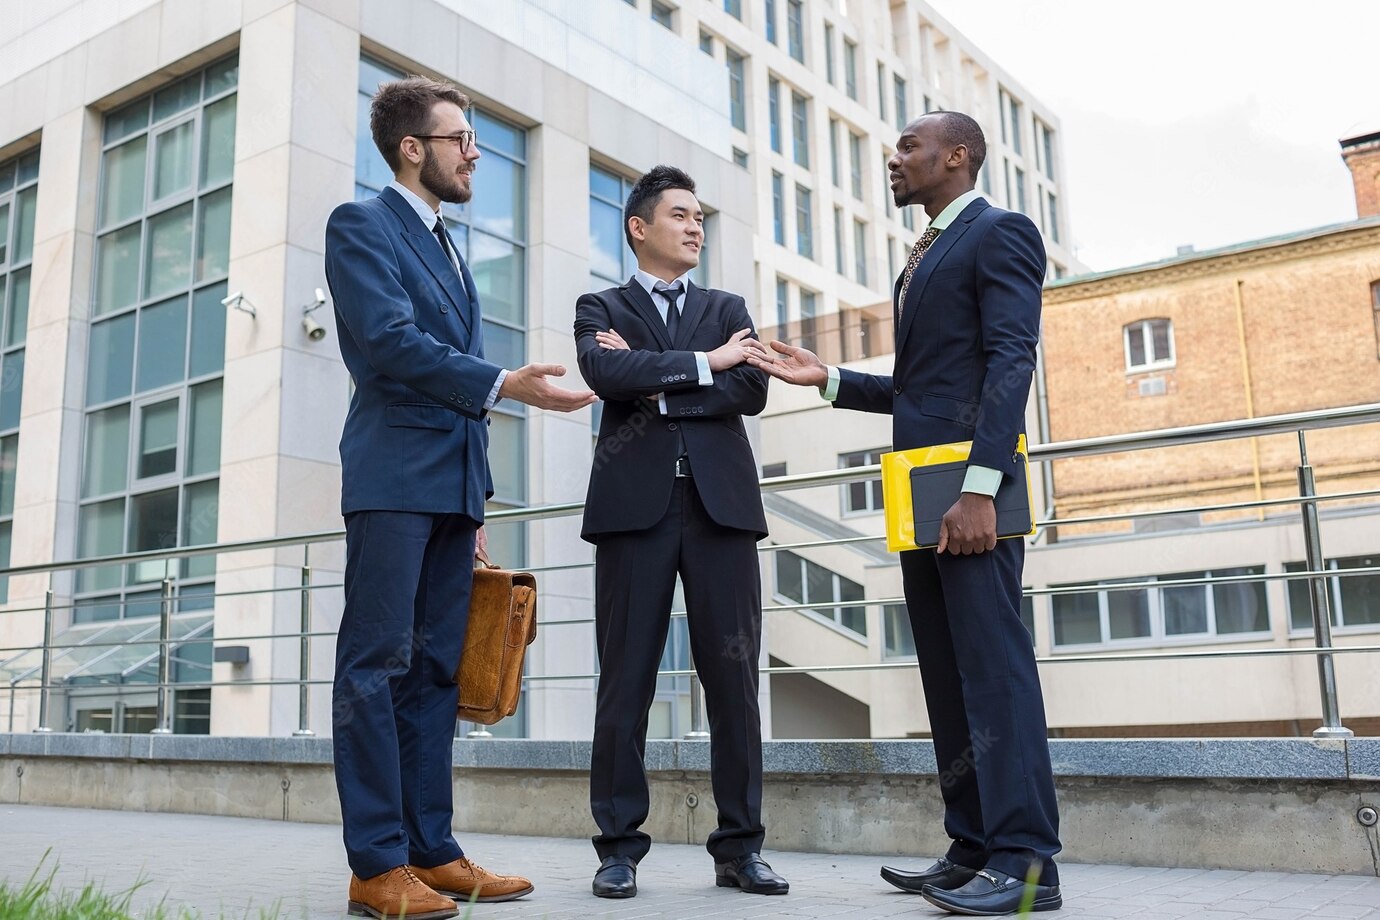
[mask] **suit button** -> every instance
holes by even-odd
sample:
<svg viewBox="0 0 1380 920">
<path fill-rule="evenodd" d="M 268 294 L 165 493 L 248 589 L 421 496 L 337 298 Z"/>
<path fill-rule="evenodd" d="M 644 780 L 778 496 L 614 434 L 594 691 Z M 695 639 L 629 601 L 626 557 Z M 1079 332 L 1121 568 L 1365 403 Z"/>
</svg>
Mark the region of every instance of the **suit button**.
<svg viewBox="0 0 1380 920">
<path fill-rule="evenodd" d="M 448 311 L 448 305 L 442 302 L 439 307 L 442 314 L 446 314 Z"/>
<path fill-rule="evenodd" d="M 902 395 L 902 386 L 898 384 L 894 388 L 894 395 Z"/>
<path fill-rule="evenodd" d="M 458 399 L 457 395 L 453 392 L 449 395 L 449 399 L 453 401 L 458 401 Z"/>
<path fill-rule="evenodd" d="M 675 422 L 669 423 L 667 427 L 668 431 L 674 431 L 678 430 L 678 425 Z"/>
</svg>

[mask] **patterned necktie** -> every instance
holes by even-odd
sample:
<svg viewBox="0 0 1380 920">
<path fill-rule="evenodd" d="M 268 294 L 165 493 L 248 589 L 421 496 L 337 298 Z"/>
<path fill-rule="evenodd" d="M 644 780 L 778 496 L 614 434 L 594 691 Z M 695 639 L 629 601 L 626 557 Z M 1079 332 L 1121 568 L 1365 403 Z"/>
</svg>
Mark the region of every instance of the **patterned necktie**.
<svg viewBox="0 0 1380 920">
<path fill-rule="evenodd" d="M 680 312 L 677 306 L 677 302 L 684 288 L 681 282 L 669 284 L 659 280 L 654 286 L 653 290 L 663 295 L 667 302 L 667 308 L 665 320 L 669 337 L 674 344 L 679 328 Z"/>
<path fill-rule="evenodd" d="M 435 224 L 432 229 L 448 262 L 454 267 L 456 263 L 448 238 L 445 227 L 443 218 L 438 216 Z"/>
<path fill-rule="evenodd" d="M 901 287 L 897 305 L 897 313 L 898 321 L 903 312 L 906 295 L 913 275 L 921 259 L 940 234 L 940 230 L 930 226 L 922 234 L 914 244 L 903 272 Z"/>
</svg>

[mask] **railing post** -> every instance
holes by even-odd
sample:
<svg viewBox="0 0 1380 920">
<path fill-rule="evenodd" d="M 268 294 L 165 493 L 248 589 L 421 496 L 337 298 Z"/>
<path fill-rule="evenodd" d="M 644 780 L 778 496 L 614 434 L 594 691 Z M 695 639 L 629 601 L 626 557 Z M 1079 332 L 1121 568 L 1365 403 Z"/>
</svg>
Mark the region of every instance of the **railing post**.
<svg viewBox="0 0 1380 920">
<path fill-rule="evenodd" d="M 690 678 L 690 705 L 691 709 L 690 722 L 690 730 L 683 735 L 684 740 L 707 740 L 711 737 L 705 726 L 702 687 L 691 655 L 690 664 L 692 671 Z"/>
<path fill-rule="evenodd" d="M 1298 470 L 1303 530 L 1305 542 L 1306 563 L 1310 571 L 1325 572 L 1325 559 L 1322 551 L 1317 503 L 1313 498 L 1316 494 L 1314 471 L 1308 461 L 1305 430 L 1300 429 L 1298 433 L 1300 460 Z M 1352 738 L 1354 733 L 1341 724 L 1333 655 L 1321 651 L 1317 656 L 1323 725 L 1313 731 L 1313 736 L 1319 738 Z M 1326 575 L 1320 575 L 1309 578 L 1309 596 L 1316 648 L 1331 648 L 1331 606 Z"/>
<path fill-rule="evenodd" d="M 172 734 L 169 700 L 171 669 L 171 628 L 174 602 L 173 597 L 174 584 L 170 572 L 165 572 L 165 577 L 162 582 L 161 589 L 157 705 L 157 724 L 151 734 Z"/>
<path fill-rule="evenodd" d="M 312 572 L 309 561 L 310 543 L 304 546 L 304 559 L 301 571 L 300 621 L 301 625 L 299 675 L 299 728 L 293 732 L 294 737 L 309 737 L 315 735 L 309 726 L 310 686 L 308 682 L 310 674 L 310 644 L 312 600 L 311 595 Z"/>
<path fill-rule="evenodd" d="M 43 733 L 52 732 L 49 723 L 53 624 L 54 610 L 52 584 L 52 576 L 50 572 L 48 588 L 45 593 L 44 623 L 39 704 L 39 723 L 35 731 Z M 13 712 L 13 684 L 11 684 L 11 715 Z"/>
</svg>

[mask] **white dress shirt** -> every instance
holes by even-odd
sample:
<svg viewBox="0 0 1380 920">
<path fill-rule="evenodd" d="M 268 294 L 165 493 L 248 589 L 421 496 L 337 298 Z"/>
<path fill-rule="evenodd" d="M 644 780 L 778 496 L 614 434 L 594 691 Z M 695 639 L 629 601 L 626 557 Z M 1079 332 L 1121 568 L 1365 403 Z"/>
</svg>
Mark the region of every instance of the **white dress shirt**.
<svg viewBox="0 0 1380 920">
<path fill-rule="evenodd" d="M 673 307 L 679 315 L 682 311 L 688 291 L 689 283 L 689 271 L 669 284 L 681 284 L 682 289 L 674 305 L 670 304 L 669 299 L 663 292 L 655 290 L 655 284 L 665 282 L 639 268 L 633 276 L 634 280 L 648 292 L 663 321 L 667 321 L 669 310 Z M 698 385 L 711 387 L 714 383 L 706 352 L 694 352 L 698 373 Z M 664 394 L 658 394 L 659 411 L 663 415 L 668 415 Z"/>
</svg>

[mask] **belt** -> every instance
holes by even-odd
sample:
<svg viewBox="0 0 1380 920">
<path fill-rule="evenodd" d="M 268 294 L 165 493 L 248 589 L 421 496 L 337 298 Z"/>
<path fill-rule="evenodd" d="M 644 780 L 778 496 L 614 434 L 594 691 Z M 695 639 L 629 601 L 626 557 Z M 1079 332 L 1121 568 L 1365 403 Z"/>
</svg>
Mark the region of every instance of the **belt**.
<svg viewBox="0 0 1380 920">
<path fill-rule="evenodd" d="M 677 458 L 675 466 L 675 478 L 692 478 L 693 475 L 691 470 L 689 458 L 682 455 L 682 457 Z"/>
</svg>

